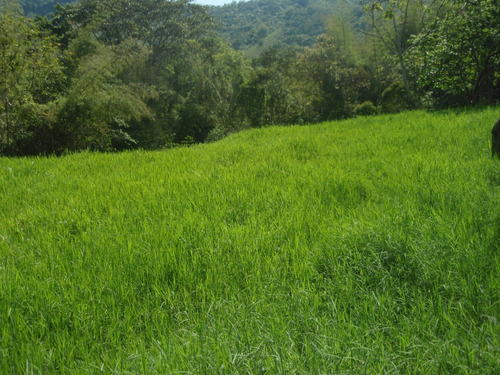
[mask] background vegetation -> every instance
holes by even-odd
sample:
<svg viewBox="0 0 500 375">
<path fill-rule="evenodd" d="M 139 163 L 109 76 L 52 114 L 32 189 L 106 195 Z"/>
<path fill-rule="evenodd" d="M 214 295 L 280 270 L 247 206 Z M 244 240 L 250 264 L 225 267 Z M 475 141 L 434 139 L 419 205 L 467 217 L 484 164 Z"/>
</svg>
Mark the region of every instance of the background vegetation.
<svg viewBox="0 0 500 375">
<path fill-rule="evenodd" d="M 210 12 L 234 10 L 237 5 L 216 9 L 194 5 L 186 0 L 82 0 L 55 8 L 49 17 L 27 17 L 50 2 L 23 3 L 25 15 L 17 1 L 0 0 L 0 259 L 0 373 L 255 373 L 499 373 L 500 178 L 498 160 L 489 156 L 490 129 L 499 116 L 499 9 L 494 0 L 442 1 L 395 0 L 357 4 L 334 2 L 346 11 L 314 16 L 327 1 L 257 1 L 248 3 L 249 10 L 277 6 L 276 19 L 248 20 L 265 30 L 251 40 L 239 34 L 236 26 L 221 26 Z M 252 128 L 281 124 L 303 124 L 343 118 L 313 126 Z M 241 51 L 220 36 L 225 32 L 239 37 Z M 299 14 L 310 14 L 311 25 L 297 22 Z M 178 148 L 174 145 L 221 141 Z M 304 27 L 292 37 L 292 26 Z M 314 28 L 323 28 L 312 40 Z"/>
<path fill-rule="evenodd" d="M 369 2 L 263 0 L 238 3 L 219 8 L 201 7 L 186 0 L 166 1 L 82 0 L 56 8 L 49 18 L 25 18 L 15 0 L 2 0 L 0 23 L 0 153 L 6 155 L 60 154 L 85 149 L 107 151 L 139 148 L 154 149 L 216 140 L 241 129 L 278 124 L 300 124 L 379 113 L 391 113 L 414 108 L 439 108 L 494 104 L 500 99 L 500 11 L 493 0 L 462 1 L 439 0 L 435 1 L 408 0 Z M 246 25 L 250 24 L 265 30 L 253 32 Z M 30 13 L 29 3 L 24 3 L 25 9 Z M 244 53 L 233 48 L 248 48 Z M 220 24 L 214 14 L 225 23 Z"/>
<path fill-rule="evenodd" d="M 344 16 L 351 25 L 362 23 L 363 9 L 359 2 L 349 2 L 341 0 L 259 0 L 257 1 L 237 2 L 220 7 L 212 7 L 211 12 L 216 18 L 221 20 L 221 34 L 223 38 L 231 42 L 233 48 L 244 51 L 247 56 L 254 57 L 270 48 L 284 48 L 290 46 L 312 46 L 318 36 L 326 32 L 324 21 L 331 15 Z"/>
<path fill-rule="evenodd" d="M 241 132 L 214 144 L 156 152 L 135 151 L 116 154 L 81 153 L 61 158 L 0 158 L 0 197 L 0 236 L 0 372 L 5 373 L 177 373 L 432 373 L 497 374 L 500 368 L 499 292 L 500 252 L 500 178 L 498 160 L 490 158 L 488 144 L 490 125 L 499 117 L 498 107 L 479 111 L 426 113 L 421 111 L 301 127 L 277 127 Z"/>
<path fill-rule="evenodd" d="M 38 16 L 36 15 L 45 16 L 50 15 L 56 9 L 56 5 L 59 4 L 64 5 L 70 3 L 74 3 L 76 0 L 19 0 L 18 2 L 27 16 Z"/>
</svg>

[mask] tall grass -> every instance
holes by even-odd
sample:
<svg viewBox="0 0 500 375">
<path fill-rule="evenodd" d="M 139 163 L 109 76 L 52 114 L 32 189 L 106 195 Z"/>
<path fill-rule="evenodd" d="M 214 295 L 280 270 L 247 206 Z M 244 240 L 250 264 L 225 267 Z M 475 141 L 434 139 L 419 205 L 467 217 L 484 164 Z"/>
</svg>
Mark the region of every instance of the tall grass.
<svg viewBox="0 0 500 375">
<path fill-rule="evenodd" d="M 478 373 L 500 373 L 500 340 L 500 162 L 489 157 L 489 133 L 500 112 L 496 107 L 477 111 L 428 113 L 418 112 L 358 119 L 307 127 L 278 127 L 242 132 L 215 144 L 157 152 L 136 151 L 118 154 L 81 153 L 61 158 L 0 159 L 0 374 L 93 373 L 140 374 L 190 373 Z"/>
</svg>

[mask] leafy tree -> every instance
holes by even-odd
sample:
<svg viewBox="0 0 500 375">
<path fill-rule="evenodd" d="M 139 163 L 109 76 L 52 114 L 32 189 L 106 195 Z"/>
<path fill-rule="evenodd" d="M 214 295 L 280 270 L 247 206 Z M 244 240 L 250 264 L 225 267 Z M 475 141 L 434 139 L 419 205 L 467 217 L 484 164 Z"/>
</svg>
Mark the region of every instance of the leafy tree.
<svg viewBox="0 0 500 375">
<path fill-rule="evenodd" d="M 412 35 L 418 34 L 424 27 L 435 19 L 436 15 L 441 11 L 443 0 L 384 0 L 378 1 L 366 0 L 361 0 L 369 20 L 369 27 L 367 34 L 379 38 L 390 53 L 396 57 L 400 70 L 400 74 L 410 102 L 413 106 L 417 106 L 417 99 L 414 94 L 413 80 L 408 69 L 408 53 L 418 45 L 423 37 L 419 38 L 411 38 Z"/>
<path fill-rule="evenodd" d="M 326 18 L 325 21 L 326 34 L 331 38 L 333 43 L 342 51 L 346 58 L 351 60 L 352 62 L 359 61 L 360 57 L 359 56 L 361 41 L 357 36 L 354 31 L 348 20 L 337 15 L 333 15 Z"/>
<path fill-rule="evenodd" d="M 191 42 L 185 45 L 192 53 L 186 53 L 187 61 L 184 65 L 190 67 L 190 73 L 186 72 L 186 76 L 190 76 L 192 84 L 186 86 L 189 98 L 195 101 L 205 108 L 206 118 L 205 124 L 210 132 L 215 128 L 224 133 L 228 133 L 241 127 L 241 122 L 238 114 L 237 99 L 242 84 L 247 80 L 251 70 L 248 60 L 243 59 L 242 54 L 233 50 L 227 43 L 217 38 L 205 38 L 195 42 Z M 192 136 L 198 141 L 204 140 L 207 135 L 203 134 L 202 139 L 198 136 Z"/>
<path fill-rule="evenodd" d="M 382 93 L 380 99 L 380 108 L 383 113 L 394 113 L 399 112 L 410 109 L 413 104 L 407 94 L 405 87 L 401 81 L 395 81 L 388 86 Z"/>
<path fill-rule="evenodd" d="M 349 105 L 356 105 L 365 102 L 378 103 L 381 92 L 389 83 L 386 82 L 394 78 L 390 76 L 391 68 L 393 64 L 387 56 L 379 56 L 377 52 L 381 49 L 379 40 L 359 32 L 359 26 L 354 21 L 355 17 L 347 13 L 342 17 L 334 15 L 325 18 L 325 27 L 327 31 L 326 35 L 330 38 L 329 44 L 337 49 L 337 59 L 339 59 L 341 67 L 348 67 L 352 70 L 354 70 L 363 77 L 364 83 L 357 81 L 356 93 L 353 97 L 357 101 Z"/>
<path fill-rule="evenodd" d="M 422 35 L 416 37 L 420 42 L 411 54 L 412 67 L 418 77 L 418 82 L 423 89 L 429 92 L 431 96 L 438 106 L 475 105 L 481 102 L 490 103 L 498 102 L 500 95 L 500 8 L 496 0 L 469 0 L 467 1 L 451 1 L 447 2 L 446 12 L 440 17 L 435 27 L 423 31 Z"/>
<path fill-rule="evenodd" d="M 80 0 L 76 5 L 72 18 L 76 26 L 80 29 L 84 28 L 93 33 L 96 39 L 106 44 L 118 44 L 126 39 L 133 38 L 138 39 L 153 49 L 152 59 L 158 62 L 161 58 L 167 59 L 175 54 L 186 40 L 197 39 L 207 34 L 214 33 L 213 29 L 215 25 L 206 8 L 190 3 L 191 0 L 177 0 L 173 1 L 161 0 Z"/>
<path fill-rule="evenodd" d="M 173 141 L 182 142 L 187 138 L 197 142 L 203 141 L 214 127 L 222 133 L 229 131 L 237 120 L 231 116 L 238 87 L 244 79 L 245 65 L 241 56 L 233 51 L 215 35 L 214 23 L 206 8 L 192 4 L 187 0 L 170 1 L 162 0 L 129 1 L 123 0 L 82 0 L 74 5 L 59 8 L 50 20 L 36 20 L 48 34 L 56 34 L 69 57 L 64 61 L 70 84 L 65 96 L 58 101 L 59 109 L 52 125 L 52 138 L 56 140 L 58 150 L 89 148 L 103 150 L 137 147 L 158 148 Z"/>
<path fill-rule="evenodd" d="M 60 86 L 62 71 L 59 63 L 57 46 L 51 38 L 41 37 L 35 26 L 27 19 L 22 16 L 16 2 L 1 0 L 0 6 L 0 153 L 8 153 L 29 152 L 29 150 L 20 150 L 27 141 L 33 134 L 34 129 L 40 124 L 46 114 L 48 105 L 54 98 Z"/>
<path fill-rule="evenodd" d="M 120 149 L 133 147 L 138 143 L 131 135 L 129 129 L 132 125 L 153 118 L 153 113 L 147 104 L 148 100 L 156 95 L 154 88 L 143 84 L 138 78 L 141 69 L 150 52 L 134 39 L 129 39 L 117 45 L 108 46 L 95 42 L 94 52 L 81 58 L 73 83 L 67 94 L 60 102 L 60 109 L 56 124 L 59 143 L 59 149 L 93 149 L 105 151 L 112 149 Z M 77 41 L 81 42 L 81 37 Z"/>
<path fill-rule="evenodd" d="M 164 107 L 160 115 L 165 123 L 169 123 L 173 136 L 174 141 L 183 143 L 187 138 L 195 142 L 202 142 L 214 128 L 225 134 L 240 126 L 236 113 L 235 101 L 239 88 L 246 78 L 249 68 L 248 64 L 244 61 L 240 53 L 235 52 L 224 42 L 217 38 L 207 37 L 186 42 L 180 55 L 176 61 L 172 61 L 170 67 L 171 73 L 162 84 L 166 95 L 155 104 Z"/>
<path fill-rule="evenodd" d="M 239 105 L 246 118 L 252 126 L 301 123 L 310 120 L 312 116 L 309 112 L 310 107 L 307 103 L 306 92 L 303 87 L 297 63 L 297 50 L 290 48 L 286 49 L 269 49 L 253 61 L 254 71 L 250 79 L 242 86 L 239 96 Z"/>
<path fill-rule="evenodd" d="M 309 87 L 310 97 L 318 120 L 336 119 L 350 117 L 355 104 L 369 100 L 362 94 L 368 91 L 370 83 L 370 75 L 363 67 L 356 64 L 354 62 L 335 41 L 333 37 L 326 35 L 321 35 L 312 48 L 306 48 L 305 52 L 299 56 L 299 63 L 302 72 L 301 76 L 310 82 L 303 87 Z"/>
</svg>

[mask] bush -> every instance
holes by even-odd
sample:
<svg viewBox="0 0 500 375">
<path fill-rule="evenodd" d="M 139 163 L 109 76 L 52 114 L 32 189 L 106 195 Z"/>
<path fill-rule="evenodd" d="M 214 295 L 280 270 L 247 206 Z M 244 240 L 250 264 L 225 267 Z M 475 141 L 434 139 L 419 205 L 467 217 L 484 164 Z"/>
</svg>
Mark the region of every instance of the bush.
<svg viewBox="0 0 500 375">
<path fill-rule="evenodd" d="M 377 113 L 377 109 L 375 105 L 370 101 L 366 101 L 354 107 L 354 115 L 357 116 L 368 116 L 373 115 Z"/>
<path fill-rule="evenodd" d="M 411 108 L 411 106 L 409 98 L 403 83 L 397 80 L 384 90 L 381 96 L 381 109 L 383 113 L 395 113 L 403 111 Z"/>
<path fill-rule="evenodd" d="M 212 128 L 208 134 L 207 139 L 206 137 L 205 142 L 214 142 L 218 141 L 222 139 L 226 136 L 226 132 L 222 126 L 217 125 L 213 128 Z"/>
</svg>

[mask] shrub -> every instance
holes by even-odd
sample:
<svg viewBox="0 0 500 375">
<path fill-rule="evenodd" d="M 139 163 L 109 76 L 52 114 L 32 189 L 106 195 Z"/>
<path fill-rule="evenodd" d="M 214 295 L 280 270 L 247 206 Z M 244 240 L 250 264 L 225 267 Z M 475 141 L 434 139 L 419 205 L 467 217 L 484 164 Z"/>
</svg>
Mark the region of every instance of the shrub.
<svg viewBox="0 0 500 375">
<path fill-rule="evenodd" d="M 366 101 L 354 107 L 354 115 L 359 116 L 366 116 L 373 115 L 377 113 L 377 109 L 375 105 L 370 101 Z"/>
<path fill-rule="evenodd" d="M 397 81 L 388 86 L 383 92 L 381 96 L 381 109 L 383 113 L 396 113 L 411 108 L 410 102 L 405 88 L 403 82 Z"/>
</svg>

